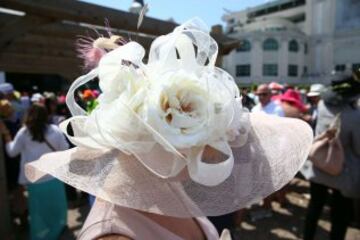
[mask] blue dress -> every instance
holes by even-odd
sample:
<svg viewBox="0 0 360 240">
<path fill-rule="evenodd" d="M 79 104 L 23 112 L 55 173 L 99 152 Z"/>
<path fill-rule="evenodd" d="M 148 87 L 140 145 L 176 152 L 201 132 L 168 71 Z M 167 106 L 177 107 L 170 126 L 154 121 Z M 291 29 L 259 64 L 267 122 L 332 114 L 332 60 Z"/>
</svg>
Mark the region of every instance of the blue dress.
<svg viewBox="0 0 360 240">
<path fill-rule="evenodd" d="M 67 224 L 67 202 L 66 198 L 65 187 L 63 183 L 56 179 L 53 179 L 48 181 L 40 183 L 28 184 L 27 189 L 29 194 L 28 201 L 30 220 L 30 240 L 57 240 L 60 236 Z"/>
</svg>

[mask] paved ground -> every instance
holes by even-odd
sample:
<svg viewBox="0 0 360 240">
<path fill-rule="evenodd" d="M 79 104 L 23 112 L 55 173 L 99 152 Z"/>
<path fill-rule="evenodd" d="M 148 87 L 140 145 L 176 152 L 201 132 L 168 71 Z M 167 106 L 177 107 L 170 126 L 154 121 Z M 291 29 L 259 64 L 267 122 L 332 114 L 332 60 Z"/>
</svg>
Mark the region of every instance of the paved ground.
<svg viewBox="0 0 360 240">
<path fill-rule="evenodd" d="M 309 197 L 308 190 L 308 182 L 297 178 L 291 182 L 287 196 L 286 194 L 287 202 L 283 208 L 276 202 L 272 203 L 273 216 L 259 220 L 253 221 L 251 219 L 251 215 L 255 212 L 259 211 L 260 206 L 255 206 L 247 210 L 244 218 L 242 222 L 238 227 L 235 233 L 236 239 L 243 240 L 301 240 L 305 212 Z M 60 240 L 74 240 L 78 234 L 89 210 L 84 203 L 81 207 L 70 209 L 68 213 L 68 223 L 69 229 L 66 230 Z M 329 209 L 326 207 L 323 215 L 318 225 L 319 225 L 316 240 L 327 240 L 330 228 L 329 217 Z M 346 240 L 360 240 L 360 230 L 350 226 L 348 230 Z M 22 232 L 17 239 L 26 239 L 26 232 Z"/>
<path fill-rule="evenodd" d="M 252 222 L 250 216 L 250 212 L 258 211 L 259 207 L 254 207 L 249 210 L 240 226 L 236 232 L 237 239 L 246 240 L 301 240 L 306 207 L 309 199 L 308 189 L 309 185 L 306 181 L 296 178 L 290 183 L 289 191 L 286 196 L 287 202 L 283 208 L 278 203 L 273 202 L 272 206 L 273 212 L 273 217 Z M 326 207 L 318 224 L 317 234 L 315 238 L 317 240 L 326 240 L 330 238 L 328 234 L 330 229 L 329 216 L 329 208 Z M 353 227 L 350 227 L 347 232 L 346 240 L 360 240 L 360 230 Z"/>
</svg>

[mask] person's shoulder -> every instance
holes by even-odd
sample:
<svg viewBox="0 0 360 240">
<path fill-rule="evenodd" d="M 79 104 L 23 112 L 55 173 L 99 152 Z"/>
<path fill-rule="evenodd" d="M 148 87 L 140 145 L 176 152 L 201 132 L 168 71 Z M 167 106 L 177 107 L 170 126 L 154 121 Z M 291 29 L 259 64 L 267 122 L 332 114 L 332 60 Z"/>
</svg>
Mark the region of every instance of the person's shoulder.
<svg viewBox="0 0 360 240">
<path fill-rule="evenodd" d="M 48 127 L 49 133 L 62 134 L 62 132 L 58 126 L 53 124 L 49 124 Z"/>
<path fill-rule="evenodd" d="M 17 132 L 16 135 L 17 140 L 18 139 L 31 139 L 31 135 L 29 131 L 26 126 L 21 127 Z"/>
<path fill-rule="evenodd" d="M 19 135 L 23 135 L 28 133 L 28 130 L 26 126 L 22 126 L 18 131 L 17 135 L 18 134 Z"/>
</svg>

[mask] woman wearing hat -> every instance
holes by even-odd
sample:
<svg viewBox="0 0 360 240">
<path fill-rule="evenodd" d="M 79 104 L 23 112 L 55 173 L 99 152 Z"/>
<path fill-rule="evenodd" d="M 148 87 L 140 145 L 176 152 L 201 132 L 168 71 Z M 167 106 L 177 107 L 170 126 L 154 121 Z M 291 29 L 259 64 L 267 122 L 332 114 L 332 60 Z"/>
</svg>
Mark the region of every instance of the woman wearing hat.
<svg viewBox="0 0 360 240">
<path fill-rule="evenodd" d="M 144 49 L 137 42 L 130 42 L 121 46 L 103 45 L 108 53 L 103 56 L 95 69 L 77 79 L 70 88 L 67 98 L 67 103 L 74 117 L 60 124 L 66 134 L 66 127 L 70 122 L 75 134 L 67 137 L 78 147 L 71 150 L 49 154 L 28 165 L 27 175 L 34 180 L 48 173 L 76 187 L 97 197 L 96 201 L 80 234 L 79 239 L 182 239 L 219 239 L 218 233 L 205 216 L 216 216 L 236 211 L 278 190 L 292 178 L 306 159 L 312 139 L 311 129 L 304 123 L 295 119 L 277 118 L 260 114 L 250 114 L 241 107 L 239 91 L 232 77 L 221 69 L 215 67 L 218 46 L 210 36 L 203 22 L 198 19 L 194 19 L 178 27 L 172 33 L 158 38 L 152 43 L 147 64 L 143 63 Z M 75 88 L 98 76 L 102 94 L 98 97 L 99 104 L 89 115 L 74 102 Z M 56 157 L 61 161 L 48 166 L 47 160 Z M 221 239 L 230 239 L 229 233 L 225 232 Z M 108 41 L 117 36 L 110 36 Z"/>
<path fill-rule="evenodd" d="M 321 93 L 324 91 L 325 87 L 324 85 L 320 84 L 312 84 L 309 91 L 306 95 L 310 105 L 309 108 L 309 112 L 310 116 L 308 120 L 308 121 L 314 130 L 315 130 L 316 125 L 317 121 L 318 113 L 317 107 L 319 102 L 321 99 Z"/>
<path fill-rule="evenodd" d="M 359 126 L 360 112 L 359 108 L 355 104 L 360 95 L 360 89 L 359 72 L 352 75 L 335 75 L 331 86 L 326 89 L 322 94 L 322 99 L 318 105 L 318 119 L 315 134 L 318 135 L 324 133 L 330 134 L 329 127 L 333 123 L 336 116 L 340 115 L 340 133 L 339 137 L 343 150 L 344 160 L 343 169 L 340 174 L 332 175 L 314 166 L 311 162 L 307 162 L 302 172 L 306 178 L 310 180 L 310 190 L 311 198 L 306 217 L 304 233 L 304 240 L 311 240 L 315 238 L 317 223 L 327 199 L 330 189 L 332 193 L 330 206 L 331 210 L 331 225 L 330 240 L 345 240 L 346 230 L 351 219 L 352 211 L 352 199 L 360 197 L 360 130 Z"/>
<path fill-rule="evenodd" d="M 293 89 L 288 89 L 285 93 L 280 96 L 278 100 L 280 101 L 283 110 L 284 110 L 286 118 L 287 117 L 298 118 L 302 118 L 302 116 L 307 110 L 303 102 L 302 101 L 301 96 L 299 92 Z"/>
</svg>

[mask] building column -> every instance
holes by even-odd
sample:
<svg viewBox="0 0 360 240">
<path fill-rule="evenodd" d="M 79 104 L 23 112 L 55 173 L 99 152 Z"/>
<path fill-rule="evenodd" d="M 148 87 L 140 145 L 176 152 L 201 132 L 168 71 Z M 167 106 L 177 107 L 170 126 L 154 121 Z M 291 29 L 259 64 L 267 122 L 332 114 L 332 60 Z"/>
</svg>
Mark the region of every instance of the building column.
<svg viewBox="0 0 360 240">
<path fill-rule="evenodd" d="M 263 60 L 262 38 L 259 38 L 257 37 L 252 39 L 251 40 L 252 47 L 251 52 L 251 59 L 250 63 L 251 67 L 251 81 L 254 82 L 259 83 L 260 80 L 262 82 L 263 77 L 262 70 Z"/>
<path fill-rule="evenodd" d="M 279 39 L 278 39 L 280 46 L 278 54 L 278 80 L 279 78 L 278 82 L 284 83 L 285 82 L 291 83 L 288 77 L 288 67 L 289 61 L 288 42 L 288 38 L 284 36 Z"/>
</svg>

